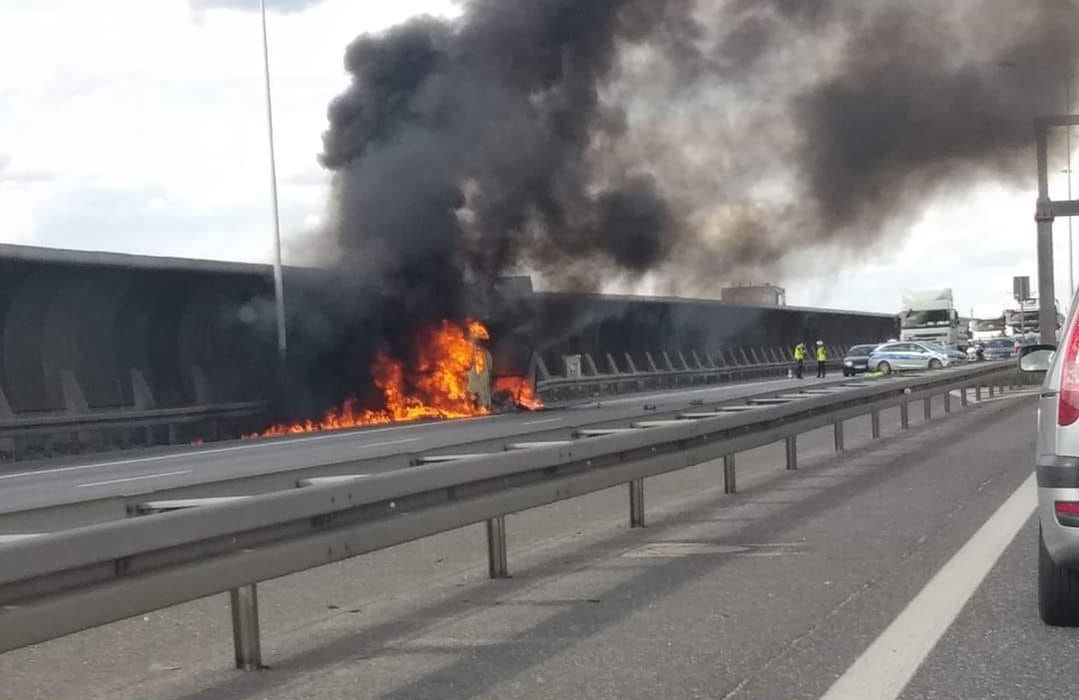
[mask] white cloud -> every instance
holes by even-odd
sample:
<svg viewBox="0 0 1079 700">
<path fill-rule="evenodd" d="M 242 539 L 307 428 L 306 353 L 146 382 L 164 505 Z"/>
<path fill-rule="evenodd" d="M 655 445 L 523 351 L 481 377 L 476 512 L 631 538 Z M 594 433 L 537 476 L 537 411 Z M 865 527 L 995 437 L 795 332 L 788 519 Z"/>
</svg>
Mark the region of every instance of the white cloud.
<svg viewBox="0 0 1079 700">
<path fill-rule="evenodd" d="M 200 11 L 185 0 L 104 0 L 90 4 L 77 0 L 7 0 L 0 4 L 0 63 L 18 68 L 0 74 L 0 134 L 17 135 L 0 141 L 0 208 L 5 214 L 0 241 L 122 251 L 253 260 L 269 259 L 271 218 L 260 26 L 257 14 L 221 9 Z M 449 1 L 406 0 L 390 4 L 327 0 L 297 12 L 269 16 L 269 31 L 282 222 L 286 238 L 295 236 L 323 216 L 327 177 L 317 163 L 327 103 L 347 84 L 342 64 L 345 46 L 361 32 L 377 31 L 422 11 L 447 14 L 456 11 Z"/>
</svg>

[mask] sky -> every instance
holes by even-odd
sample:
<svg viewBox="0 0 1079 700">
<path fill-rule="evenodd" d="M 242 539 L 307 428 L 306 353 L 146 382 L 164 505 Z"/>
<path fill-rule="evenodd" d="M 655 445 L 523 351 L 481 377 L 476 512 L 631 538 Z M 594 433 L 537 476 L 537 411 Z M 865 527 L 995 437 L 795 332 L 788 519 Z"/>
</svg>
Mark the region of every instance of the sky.
<svg viewBox="0 0 1079 700">
<path fill-rule="evenodd" d="M 0 0 L 0 123 L 0 242 L 91 250 L 268 263 L 272 250 L 272 217 L 259 17 L 255 0 Z M 763 280 L 786 287 L 790 304 L 895 313 L 903 289 L 953 288 L 960 312 L 1005 302 L 1013 275 L 1035 275 L 1034 160 L 1032 151 L 1030 189 L 1012 189 L 992 182 L 931 200 L 907 232 L 865 250 L 843 253 L 799 249 L 791 254 L 807 264 L 785 279 Z M 345 46 L 360 33 L 377 32 L 421 12 L 450 17 L 457 12 L 453 0 L 322 0 L 270 0 L 269 28 L 281 219 L 286 261 L 301 259 L 306 233 L 317 227 L 325 215 L 329 177 L 317 162 L 328 102 L 348 85 L 342 61 Z M 1066 219 L 1055 222 L 1057 296 L 1065 305 L 1069 299 Z M 1052 197 L 1065 198 L 1063 138 L 1053 138 Z"/>
</svg>

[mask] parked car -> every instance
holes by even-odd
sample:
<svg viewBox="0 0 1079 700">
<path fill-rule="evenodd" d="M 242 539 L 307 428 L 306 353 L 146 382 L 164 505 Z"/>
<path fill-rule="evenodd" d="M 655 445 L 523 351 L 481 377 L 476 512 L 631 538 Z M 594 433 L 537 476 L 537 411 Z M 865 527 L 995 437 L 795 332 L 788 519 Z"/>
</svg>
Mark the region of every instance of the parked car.
<svg viewBox="0 0 1079 700">
<path fill-rule="evenodd" d="M 932 349 L 945 354 L 955 362 L 964 362 L 968 360 L 968 356 L 965 349 L 961 349 L 956 345 L 947 345 L 937 342 L 918 341 Z"/>
<path fill-rule="evenodd" d="M 843 360 L 843 376 L 851 376 L 868 371 L 868 362 L 871 354 L 878 344 L 865 344 L 852 346 L 847 352 Z"/>
<path fill-rule="evenodd" d="M 954 361 L 945 351 L 939 350 L 920 342 L 896 342 L 884 344 L 874 349 L 869 358 L 868 365 L 873 370 L 886 373 L 898 370 L 939 369 L 951 365 Z"/>
<path fill-rule="evenodd" d="M 987 340 L 982 343 L 984 350 L 983 354 L 986 360 L 1002 360 L 1009 359 L 1017 355 L 1017 351 L 1019 346 L 1012 338 L 996 338 Z"/>
<path fill-rule="evenodd" d="M 1021 347 L 1018 365 L 1022 372 L 1045 372 L 1044 380 L 1039 396 L 1035 464 L 1037 482 L 1039 527 L 1038 582 L 1039 614 L 1045 623 L 1056 626 L 1079 626 L 1079 325 L 1076 321 L 1076 308 L 1073 304 L 1063 337 L 1068 339 L 1059 353 L 1050 345 L 1031 344 Z"/>
</svg>

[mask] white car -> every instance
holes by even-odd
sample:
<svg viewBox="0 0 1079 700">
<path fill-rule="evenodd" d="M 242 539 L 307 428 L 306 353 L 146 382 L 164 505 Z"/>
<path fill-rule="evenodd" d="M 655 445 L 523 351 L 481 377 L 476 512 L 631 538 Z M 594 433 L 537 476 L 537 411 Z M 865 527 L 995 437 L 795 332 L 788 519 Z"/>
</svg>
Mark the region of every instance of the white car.
<svg viewBox="0 0 1079 700">
<path fill-rule="evenodd" d="M 899 370 L 914 370 L 937 369 L 949 366 L 953 361 L 946 352 L 918 342 L 906 341 L 887 343 L 876 348 L 869 356 L 868 366 L 871 370 L 886 373 Z"/>
</svg>

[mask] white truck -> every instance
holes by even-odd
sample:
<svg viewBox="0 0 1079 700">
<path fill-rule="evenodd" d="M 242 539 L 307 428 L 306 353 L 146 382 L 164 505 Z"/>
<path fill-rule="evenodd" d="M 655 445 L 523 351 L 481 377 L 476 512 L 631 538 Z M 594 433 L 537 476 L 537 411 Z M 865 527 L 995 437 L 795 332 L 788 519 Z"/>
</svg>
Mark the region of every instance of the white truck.
<svg viewBox="0 0 1079 700">
<path fill-rule="evenodd" d="M 955 307 L 951 288 L 938 290 L 908 291 L 903 293 L 900 313 L 901 329 L 901 339 L 907 341 L 933 341 L 948 346 L 964 346 L 969 340 L 969 329 L 961 326 L 958 313 Z"/>
<path fill-rule="evenodd" d="M 1038 300 L 1026 300 L 1020 304 L 1013 300 L 1009 308 L 1004 310 L 1005 326 L 1005 334 L 1014 337 L 1034 336 L 1040 332 L 1040 313 Z"/>
<path fill-rule="evenodd" d="M 1003 305 L 982 305 L 975 307 L 972 311 L 973 317 L 969 323 L 970 338 L 972 342 L 978 342 L 1000 337 L 1006 335 L 1006 321 Z"/>
</svg>

